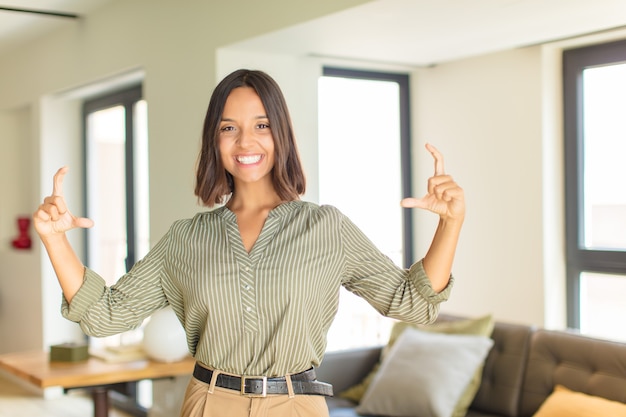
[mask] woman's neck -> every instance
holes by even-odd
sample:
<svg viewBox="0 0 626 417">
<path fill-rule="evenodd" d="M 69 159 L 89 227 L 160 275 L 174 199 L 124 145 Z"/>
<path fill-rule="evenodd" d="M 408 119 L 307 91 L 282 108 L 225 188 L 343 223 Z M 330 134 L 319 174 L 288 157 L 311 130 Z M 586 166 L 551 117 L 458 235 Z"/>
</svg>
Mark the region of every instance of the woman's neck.
<svg viewBox="0 0 626 417">
<path fill-rule="evenodd" d="M 258 184 L 235 184 L 235 191 L 226 205 L 232 212 L 251 211 L 268 211 L 274 208 L 283 202 L 274 188 L 273 185 L 265 186 Z"/>
</svg>

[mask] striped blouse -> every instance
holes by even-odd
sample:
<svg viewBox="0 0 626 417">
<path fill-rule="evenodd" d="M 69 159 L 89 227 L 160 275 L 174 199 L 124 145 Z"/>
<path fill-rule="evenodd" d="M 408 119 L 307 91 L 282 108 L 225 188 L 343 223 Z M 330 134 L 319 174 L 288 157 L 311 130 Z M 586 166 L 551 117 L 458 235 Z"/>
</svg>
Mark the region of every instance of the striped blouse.
<svg viewBox="0 0 626 417">
<path fill-rule="evenodd" d="M 193 218 L 176 221 L 153 249 L 113 286 L 107 287 L 103 279 L 94 272 L 86 268 L 83 285 L 70 304 L 63 300 L 62 312 L 66 318 L 78 322 L 85 334 L 102 337 L 136 328 L 151 314 L 170 304 L 184 327 L 190 352 L 199 361 L 214 368 L 234 374 L 275 376 L 298 372 L 320 364 L 326 347 L 326 336 L 337 310 L 341 285 L 366 300 L 382 315 L 410 322 L 430 323 L 437 317 L 440 303 L 448 298 L 453 279 L 440 294 L 433 290 L 420 261 L 407 270 L 398 267 L 377 249 L 359 229 L 336 208 L 300 201 L 290 201 L 271 210 L 256 242 L 249 253 L 245 250 L 239 232 L 235 214 L 225 207 L 197 214 Z"/>
</svg>

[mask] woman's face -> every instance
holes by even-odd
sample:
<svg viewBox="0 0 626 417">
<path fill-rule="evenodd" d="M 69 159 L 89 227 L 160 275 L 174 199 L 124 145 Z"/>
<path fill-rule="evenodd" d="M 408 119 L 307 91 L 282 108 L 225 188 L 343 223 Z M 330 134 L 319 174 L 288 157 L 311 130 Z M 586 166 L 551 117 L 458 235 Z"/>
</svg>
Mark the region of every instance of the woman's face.
<svg viewBox="0 0 626 417">
<path fill-rule="evenodd" d="M 240 87 L 232 90 L 226 101 L 219 129 L 219 150 L 224 167 L 233 177 L 236 183 L 257 183 L 261 181 L 272 181 L 271 174 L 274 164 L 274 141 L 266 112 L 260 98 L 251 87 Z"/>
</svg>

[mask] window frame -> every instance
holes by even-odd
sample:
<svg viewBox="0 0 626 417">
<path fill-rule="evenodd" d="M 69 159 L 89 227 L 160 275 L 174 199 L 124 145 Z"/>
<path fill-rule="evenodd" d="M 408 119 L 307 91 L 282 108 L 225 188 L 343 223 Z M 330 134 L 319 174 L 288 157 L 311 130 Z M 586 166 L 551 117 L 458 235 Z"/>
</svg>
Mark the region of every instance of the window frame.
<svg viewBox="0 0 626 417">
<path fill-rule="evenodd" d="M 626 251 L 617 251 L 586 249 L 583 243 L 584 236 L 583 187 L 584 160 L 583 98 L 583 71 L 587 68 L 620 63 L 626 63 L 626 39 L 609 43 L 587 46 L 563 51 L 563 95 L 564 141 L 565 195 L 566 268 L 566 286 L 567 326 L 573 328 L 580 329 L 580 276 L 582 272 L 602 273 L 626 275 Z"/>
<path fill-rule="evenodd" d="M 127 246 L 125 266 L 127 272 L 137 261 L 137 244 L 136 239 L 137 231 L 135 219 L 135 157 L 134 153 L 135 141 L 135 126 L 134 105 L 139 101 L 143 100 L 143 91 L 142 84 L 130 86 L 88 99 L 83 102 L 82 117 L 83 157 L 83 172 L 87 175 L 87 166 L 89 147 L 87 131 L 87 120 L 90 113 L 117 106 L 123 106 L 125 111 L 125 167 L 126 232 Z M 147 417 L 149 411 L 139 403 L 139 395 L 138 381 L 114 384 L 109 392 L 110 400 L 114 406 L 136 417 Z M 83 203 L 86 210 L 89 211 L 88 202 L 87 177 L 83 183 L 85 188 L 83 193 L 84 199 Z M 89 265 L 89 239 L 84 239 L 85 264 Z"/>
<path fill-rule="evenodd" d="M 402 199 L 413 196 L 412 183 L 411 133 L 410 90 L 410 74 L 402 73 L 375 71 L 328 66 L 323 66 L 322 76 L 396 82 L 399 86 L 399 106 L 400 128 L 401 187 Z M 402 233 L 403 239 L 403 261 L 404 267 L 408 268 L 414 263 L 413 244 L 413 210 L 404 207 L 402 211 L 403 229 Z"/>
</svg>

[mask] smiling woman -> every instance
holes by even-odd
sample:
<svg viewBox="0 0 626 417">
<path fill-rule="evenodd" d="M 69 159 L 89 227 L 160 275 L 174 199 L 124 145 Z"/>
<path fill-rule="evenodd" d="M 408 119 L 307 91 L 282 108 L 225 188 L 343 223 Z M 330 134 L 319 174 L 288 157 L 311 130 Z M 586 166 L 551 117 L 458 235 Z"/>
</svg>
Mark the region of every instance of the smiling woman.
<svg viewBox="0 0 626 417">
<path fill-rule="evenodd" d="M 332 386 L 317 379 L 315 371 L 326 351 L 328 331 L 337 311 L 341 286 L 366 300 L 380 315 L 415 323 L 434 322 L 441 303 L 448 299 L 453 283 L 451 268 L 465 212 L 464 192 L 444 170 L 443 156 L 433 145 L 425 145 L 434 161 L 434 174 L 428 181 L 428 192 L 421 198 L 405 198 L 400 203 L 405 207 L 425 209 L 438 215 L 439 224 L 425 258 L 405 268 L 393 263 L 339 208 L 300 200 L 306 186 L 290 119 L 281 90 L 267 73 L 253 70 L 236 70 L 221 81 L 213 91 L 206 115 L 197 170 L 196 194 L 209 209 L 190 218 L 177 220 L 147 255 L 110 287 L 98 274 L 80 263 L 65 234 L 69 230 L 94 226 L 90 219 L 74 217 L 66 206 L 63 190 L 64 166 L 54 175 L 52 191 L 32 217 L 65 294 L 62 309 L 65 318 L 78 322 L 87 334 L 102 337 L 138 327 L 145 318 L 170 305 L 185 331 L 188 349 L 197 362 L 183 400 L 181 417 L 257 415 L 319 417 L 329 414 L 324 397 L 332 394 Z M 375 201 L 365 196 L 364 205 Z"/>
</svg>

